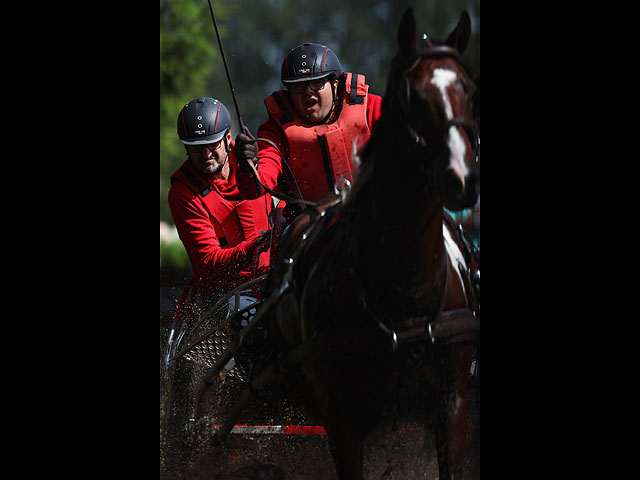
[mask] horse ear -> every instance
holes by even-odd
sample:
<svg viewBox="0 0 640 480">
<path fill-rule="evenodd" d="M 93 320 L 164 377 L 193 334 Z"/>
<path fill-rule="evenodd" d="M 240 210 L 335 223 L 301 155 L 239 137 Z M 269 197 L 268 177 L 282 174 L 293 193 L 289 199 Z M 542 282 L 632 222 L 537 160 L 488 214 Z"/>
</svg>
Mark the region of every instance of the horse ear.
<svg viewBox="0 0 640 480">
<path fill-rule="evenodd" d="M 450 46 L 457 49 L 460 54 L 462 54 L 466 48 L 469 42 L 471 34 L 471 23 L 469 15 L 466 10 L 463 10 L 458 23 L 455 29 L 448 37 L 445 43 Z"/>
<path fill-rule="evenodd" d="M 399 47 L 401 51 L 411 51 L 415 50 L 416 42 L 416 24 L 412 6 L 408 7 L 403 14 L 399 26 L 397 35 Z"/>
</svg>

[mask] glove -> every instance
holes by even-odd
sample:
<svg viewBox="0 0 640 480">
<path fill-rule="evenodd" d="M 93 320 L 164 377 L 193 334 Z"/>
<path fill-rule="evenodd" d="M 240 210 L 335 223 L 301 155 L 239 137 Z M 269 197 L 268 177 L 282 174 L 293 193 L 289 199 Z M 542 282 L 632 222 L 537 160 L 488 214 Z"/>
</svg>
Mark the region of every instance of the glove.
<svg viewBox="0 0 640 480">
<path fill-rule="evenodd" d="M 260 231 L 261 235 L 255 240 L 255 244 L 257 247 L 257 252 L 259 253 L 267 251 L 270 248 L 271 230 L 265 231 Z"/>
<path fill-rule="evenodd" d="M 258 146 L 255 138 L 251 133 L 248 127 L 244 126 L 244 132 L 237 135 L 235 142 L 235 153 L 241 169 L 245 174 L 249 175 L 253 172 L 248 163 L 250 160 L 257 168 L 258 162 Z"/>
</svg>

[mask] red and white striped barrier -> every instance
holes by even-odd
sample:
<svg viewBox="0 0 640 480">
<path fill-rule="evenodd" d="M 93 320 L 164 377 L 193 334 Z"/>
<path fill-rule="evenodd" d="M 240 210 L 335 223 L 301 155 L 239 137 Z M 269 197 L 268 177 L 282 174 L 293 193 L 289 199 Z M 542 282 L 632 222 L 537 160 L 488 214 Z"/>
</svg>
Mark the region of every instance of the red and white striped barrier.
<svg viewBox="0 0 640 480">
<path fill-rule="evenodd" d="M 326 435 L 326 431 L 323 426 L 301 425 L 235 425 L 230 433 L 233 434 L 273 434 L 296 435 Z M 401 435 L 417 431 L 423 431 L 425 427 L 419 426 L 413 427 L 387 427 L 379 432 L 380 435 L 393 436 Z M 219 429 L 223 426 L 215 423 L 212 427 Z"/>
<path fill-rule="evenodd" d="M 326 435 L 326 431 L 323 426 L 293 425 L 235 425 L 230 432 L 232 434 L 273 434 L 296 435 Z M 213 428 L 221 428 L 222 425 L 213 424 Z"/>
</svg>

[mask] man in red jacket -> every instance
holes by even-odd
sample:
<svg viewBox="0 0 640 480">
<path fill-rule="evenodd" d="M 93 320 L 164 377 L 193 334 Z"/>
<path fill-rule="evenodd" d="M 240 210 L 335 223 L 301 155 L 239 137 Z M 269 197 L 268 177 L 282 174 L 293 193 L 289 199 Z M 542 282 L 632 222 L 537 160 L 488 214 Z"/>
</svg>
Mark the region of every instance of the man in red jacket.
<svg viewBox="0 0 640 480">
<path fill-rule="evenodd" d="M 364 147 L 381 113 L 382 97 L 370 93 L 363 75 L 342 72 L 342 67 L 336 55 L 328 47 L 318 44 L 306 43 L 291 50 L 284 59 L 281 70 L 281 80 L 288 89 L 275 92 L 264 100 L 269 119 L 258 128 L 258 138 L 265 138 L 277 146 L 255 139 L 247 129 L 236 137 L 236 153 L 242 165 L 245 161 L 252 161 L 263 184 L 274 190 L 277 186 L 293 195 L 297 193 L 289 179 L 280 152 L 286 158 L 302 198 L 309 201 L 317 201 L 334 190 L 338 181 L 344 179 L 351 183 L 357 174 L 356 153 Z M 237 185 L 244 198 L 256 198 L 265 192 L 257 192 L 250 173 L 241 168 L 237 175 Z"/>
<path fill-rule="evenodd" d="M 272 208 L 272 199 L 268 194 L 254 200 L 242 200 L 236 185 L 238 166 L 230 133 L 231 121 L 229 113 L 222 103 L 212 98 L 202 97 L 188 102 L 180 112 L 177 122 L 178 136 L 186 148 L 188 157 L 183 164 L 172 176 L 168 200 L 174 222 L 192 264 L 192 285 L 201 297 L 215 300 L 233 288 L 265 272 L 269 264 L 269 242 L 263 232 L 270 231 L 268 215 Z"/>
</svg>

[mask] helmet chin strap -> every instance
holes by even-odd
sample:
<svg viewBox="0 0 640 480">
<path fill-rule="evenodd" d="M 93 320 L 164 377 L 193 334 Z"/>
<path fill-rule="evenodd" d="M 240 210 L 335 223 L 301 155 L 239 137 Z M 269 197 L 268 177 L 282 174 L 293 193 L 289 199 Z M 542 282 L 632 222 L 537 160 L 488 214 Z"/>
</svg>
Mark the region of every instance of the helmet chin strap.
<svg viewBox="0 0 640 480">
<path fill-rule="evenodd" d="M 225 148 L 227 155 L 225 161 L 216 171 L 212 173 L 212 175 L 216 175 L 220 173 L 228 162 L 230 157 L 230 148 L 227 137 L 228 131 L 224 134 L 223 140 L 224 139 Z"/>
<path fill-rule="evenodd" d="M 331 117 L 335 110 L 337 102 L 337 98 L 336 91 L 337 87 L 334 87 L 333 81 L 332 83 L 331 81 L 332 95 L 333 99 L 332 102 L 332 106 L 329 112 L 326 117 L 322 120 L 322 123 L 326 123 Z"/>
<path fill-rule="evenodd" d="M 224 135 L 223 139 L 224 139 L 225 148 L 227 155 L 224 163 L 217 169 L 212 174 L 212 175 L 216 175 L 220 173 L 228 162 L 230 157 L 230 149 L 227 137 L 228 130 Z"/>
<path fill-rule="evenodd" d="M 225 144 L 225 149 L 227 153 L 227 161 L 230 154 L 230 148 L 228 143 L 227 136 L 229 132 L 230 129 L 225 132 L 224 136 L 223 136 Z"/>
</svg>

